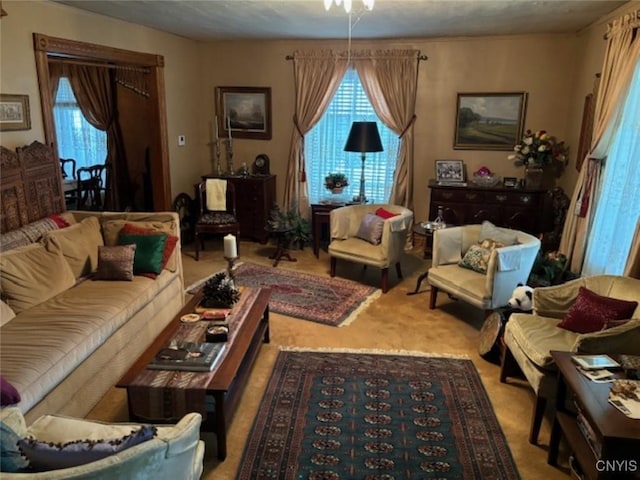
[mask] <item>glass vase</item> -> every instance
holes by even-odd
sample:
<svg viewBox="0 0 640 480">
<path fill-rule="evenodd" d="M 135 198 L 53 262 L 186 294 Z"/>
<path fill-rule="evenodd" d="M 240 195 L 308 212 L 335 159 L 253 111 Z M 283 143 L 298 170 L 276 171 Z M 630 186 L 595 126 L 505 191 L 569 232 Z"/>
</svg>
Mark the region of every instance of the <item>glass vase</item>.
<svg viewBox="0 0 640 480">
<path fill-rule="evenodd" d="M 534 166 L 530 165 L 525 167 L 525 184 L 526 188 L 531 189 L 537 189 L 543 187 L 545 177 L 544 170 L 541 166 Z"/>
</svg>

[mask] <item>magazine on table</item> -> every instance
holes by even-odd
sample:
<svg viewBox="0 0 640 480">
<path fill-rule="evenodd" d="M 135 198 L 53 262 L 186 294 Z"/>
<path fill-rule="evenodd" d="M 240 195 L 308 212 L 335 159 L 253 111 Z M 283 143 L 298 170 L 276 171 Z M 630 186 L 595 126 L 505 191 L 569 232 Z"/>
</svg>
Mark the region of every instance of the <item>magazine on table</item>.
<svg viewBox="0 0 640 480">
<path fill-rule="evenodd" d="M 161 349 L 147 366 L 148 369 L 199 371 L 205 372 L 213 370 L 219 361 L 226 346 L 226 343 L 212 343 L 182 342 L 172 341 L 170 345 Z"/>
</svg>

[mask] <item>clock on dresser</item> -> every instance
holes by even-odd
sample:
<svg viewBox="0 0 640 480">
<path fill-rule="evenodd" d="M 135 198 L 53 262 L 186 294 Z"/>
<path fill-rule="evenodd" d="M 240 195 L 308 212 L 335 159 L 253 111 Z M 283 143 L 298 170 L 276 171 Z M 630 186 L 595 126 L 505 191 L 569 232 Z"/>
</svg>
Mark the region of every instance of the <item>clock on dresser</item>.
<svg viewBox="0 0 640 480">
<path fill-rule="evenodd" d="M 255 159 L 252 166 L 252 174 L 257 175 L 270 175 L 270 162 L 269 157 L 265 154 L 258 154 Z"/>
</svg>

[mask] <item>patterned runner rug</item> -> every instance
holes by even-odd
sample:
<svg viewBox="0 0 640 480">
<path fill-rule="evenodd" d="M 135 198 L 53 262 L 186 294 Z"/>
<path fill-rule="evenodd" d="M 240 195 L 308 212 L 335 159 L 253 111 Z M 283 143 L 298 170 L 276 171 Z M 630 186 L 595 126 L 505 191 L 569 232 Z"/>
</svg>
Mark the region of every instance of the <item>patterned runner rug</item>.
<svg viewBox="0 0 640 480">
<path fill-rule="evenodd" d="M 253 287 L 268 287 L 272 289 L 270 304 L 270 311 L 289 316 L 333 326 L 344 326 L 351 322 L 372 301 L 380 295 L 382 290 L 345 279 L 318 276 L 294 271 L 248 263 L 243 263 L 238 266 L 236 280 L 239 285 Z M 194 292 L 207 279 L 203 279 L 186 289 L 188 293 Z"/>
<path fill-rule="evenodd" d="M 410 352 L 391 354 L 353 352 L 281 351 L 279 355 L 250 434 L 237 475 L 237 480 L 278 479 L 365 479 L 369 480 L 430 479 L 519 479 L 519 474 L 478 373 L 469 359 L 423 356 Z"/>
</svg>

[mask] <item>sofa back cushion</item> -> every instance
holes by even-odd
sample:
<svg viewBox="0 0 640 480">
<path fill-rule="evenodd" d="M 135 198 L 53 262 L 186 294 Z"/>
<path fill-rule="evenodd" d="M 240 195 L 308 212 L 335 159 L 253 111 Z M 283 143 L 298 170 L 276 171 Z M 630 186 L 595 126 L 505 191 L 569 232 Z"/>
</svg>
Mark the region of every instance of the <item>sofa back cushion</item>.
<svg viewBox="0 0 640 480">
<path fill-rule="evenodd" d="M 44 302 L 73 286 L 75 282 L 75 277 L 69 265 L 58 248 L 47 249 L 41 244 L 32 244 L 4 253 L 0 256 L 0 291 L 8 304 L 16 314 L 31 307 Z"/>
<path fill-rule="evenodd" d="M 81 222 L 61 230 L 50 231 L 44 234 L 43 241 L 46 247 L 51 250 L 51 244 L 55 245 L 54 249 L 60 249 L 64 257 L 69 264 L 76 279 L 89 274 L 97 270 L 98 262 L 98 247 L 104 245 L 99 223 L 97 217 L 89 217 L 82 220 Z"/>
</svg>

